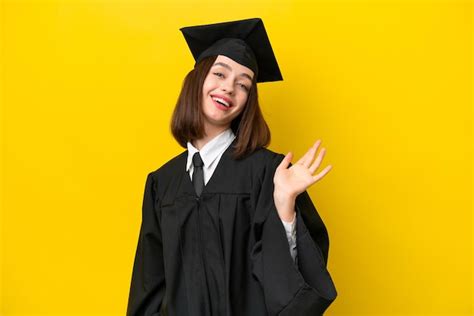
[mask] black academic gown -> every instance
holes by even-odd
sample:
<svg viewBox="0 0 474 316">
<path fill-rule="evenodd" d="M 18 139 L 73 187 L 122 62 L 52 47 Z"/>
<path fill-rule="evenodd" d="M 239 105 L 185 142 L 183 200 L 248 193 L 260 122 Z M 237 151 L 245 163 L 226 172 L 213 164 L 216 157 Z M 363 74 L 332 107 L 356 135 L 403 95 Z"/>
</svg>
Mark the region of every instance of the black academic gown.
<svg viewBox="0 0 474 316">
<path fill-rule="evenodd" d="M 262 147 L 242 160 L 235 160 L 230 156 L 235 139 L 222 156 L 214 172 L 198 199 L 189 175 L 185 170 L 187 155 L 185 151 L 148 175 L 144 195 L 141 225 L 133 269 L 127 312 L 127 316 L 176 316 L 212 316 L 321 315 L 338 295 L 327 268 L 329 242 L 326 228 L 306 191 L 296 198 L 297 225 L 296 230 L 298 260 L 296 266 L 292 259 L 284 227 L 278 215 L 273 199 L 273 175 L 284 156 Z"/>
</svg>

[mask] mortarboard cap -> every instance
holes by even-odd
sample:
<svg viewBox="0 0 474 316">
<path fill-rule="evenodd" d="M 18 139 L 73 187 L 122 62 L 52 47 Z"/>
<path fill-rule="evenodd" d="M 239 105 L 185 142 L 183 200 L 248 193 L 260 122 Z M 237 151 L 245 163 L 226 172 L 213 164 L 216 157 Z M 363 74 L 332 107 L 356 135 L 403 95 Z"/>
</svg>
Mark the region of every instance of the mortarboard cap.
<svg viewBox="0 0 474 316">
<path fill-rule="evenodd" d="M 281 73 L 264 26 L 263 21 L 259 18 L 253 18 L 241 20 L 224 22 L 220 23 L 185 27 L 180 28 L 195 60 L 195 66 L 204 58 L 209 56 L 224 55 L 245 66 L 251 69 L 257 77 L 256 82 L 263 82 L 283 80 Z"/>
</svg>

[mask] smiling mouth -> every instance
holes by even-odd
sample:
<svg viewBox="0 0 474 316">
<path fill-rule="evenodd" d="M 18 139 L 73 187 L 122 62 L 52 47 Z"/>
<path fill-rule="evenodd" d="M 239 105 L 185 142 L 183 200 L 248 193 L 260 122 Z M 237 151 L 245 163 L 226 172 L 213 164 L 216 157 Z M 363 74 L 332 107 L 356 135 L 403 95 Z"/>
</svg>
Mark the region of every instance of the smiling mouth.
<svg viewBox="0 0 474 316">
<path fill-rule="evenodd" d="M 228 106 L 223 103 L 218 101 L 219 100 L 215 100 L 212 96 L 211 99 L 211 100 L 216 106 L 217 107 L 222 110 L 229 110 L 232 106 L 233 105 L 229 106 Z"/>
<path fill-rule="evenodd" d="M 217 95 L 210 95 L 212 99 L 222 105 L 231 108 L 233 104 L 231 100 L 229 100 Z"/>
</svg>

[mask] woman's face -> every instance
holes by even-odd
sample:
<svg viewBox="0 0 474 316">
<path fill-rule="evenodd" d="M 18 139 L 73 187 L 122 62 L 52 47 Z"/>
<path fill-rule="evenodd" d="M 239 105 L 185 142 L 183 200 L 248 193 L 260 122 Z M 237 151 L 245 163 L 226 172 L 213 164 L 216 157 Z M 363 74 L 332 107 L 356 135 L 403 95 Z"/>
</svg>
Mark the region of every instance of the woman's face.
<svg viewBox="0 0 474 316">
<path fill-rule="evenodd" d="M 247 67 L 242 65 L 227 57 L 219 54 L 205 79 L 203 86 L 202 106 L 206 125 L 210 125 L 220 128 L 228 128 L 233 119 L 237 117 L 243 110 L 247 100 L 249 91 L 252 85 L 253 71 Z"/>
</svg>

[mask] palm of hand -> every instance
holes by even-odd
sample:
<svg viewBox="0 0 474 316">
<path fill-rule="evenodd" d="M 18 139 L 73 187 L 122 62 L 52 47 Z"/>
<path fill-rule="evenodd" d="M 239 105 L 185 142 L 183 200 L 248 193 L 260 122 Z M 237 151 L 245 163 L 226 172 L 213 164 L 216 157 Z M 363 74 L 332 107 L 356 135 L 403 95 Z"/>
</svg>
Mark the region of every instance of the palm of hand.
<svg viewBox="0 0 474 316">
<path fill-rule="evenodd" d="M 310 186 L 325 176 L 333 166 L 328 166 L 319 173 L 313 176 L 313 174 L 320 165 L 324 156 L 326 150 L 323 147 L 313 164 L 312 161 L 321 142 L 319 139 L 296 163 L 289 168 L 288 167 L 291 162 L 292 156 L 291 152 L 288 153 L 277 168 L 275 172 L 274 179 L 275 189 L 289 196 L 294 197 L 303 192 Z"/>
</svg>

